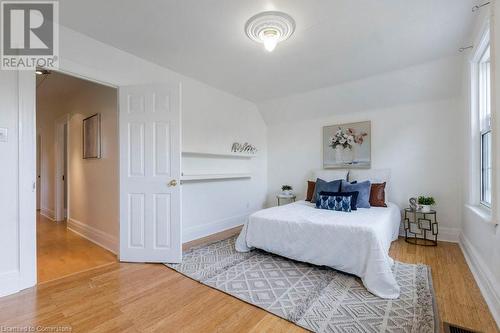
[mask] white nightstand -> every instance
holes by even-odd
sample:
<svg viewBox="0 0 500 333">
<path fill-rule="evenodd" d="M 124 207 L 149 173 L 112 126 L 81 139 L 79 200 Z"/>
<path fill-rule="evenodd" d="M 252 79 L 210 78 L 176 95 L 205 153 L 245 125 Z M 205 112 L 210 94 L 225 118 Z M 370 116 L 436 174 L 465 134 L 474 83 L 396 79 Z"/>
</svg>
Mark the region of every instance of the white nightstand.
<svg viewBox="0 0 500 333">
<path fill-rule="evenodd" d="M 280 200 L 288 200 L 290 204 L 290 202 L 295 202 L 296 198 L 296 195 L 290 195 L 280 194 L 276 195 L 278 206 L 282 205 L 281 204 Z"/>
</svg>

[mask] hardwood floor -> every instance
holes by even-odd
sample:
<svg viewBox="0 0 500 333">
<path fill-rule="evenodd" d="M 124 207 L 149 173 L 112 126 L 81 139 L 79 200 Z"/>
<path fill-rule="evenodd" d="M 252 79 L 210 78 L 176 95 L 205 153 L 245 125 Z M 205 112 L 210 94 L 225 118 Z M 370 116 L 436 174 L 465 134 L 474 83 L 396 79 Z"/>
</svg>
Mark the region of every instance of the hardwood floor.
<svg viewBox="0 0 500 333">
<path fill-rule="evenodd" d="M 438 247 L 427 247 L 410 245 L 401 238 L 392 244 L 390 252 L 391 257 L 399 261 L 410 263 L 423 263 L 431 266 L 433 281 L 439 312 L 440 320 L 482 332 L 499 332 L 495 322 L 482 296 L 458 244 L 443 242 L 439 242 Z"/>
<path fill-rule="evenodd" d="M 117 261 L 116 256 L 112 253 L 67 229 L 65 222 L 55 222 L 37 213 L 37 274 L 39 283 L 63 277 L 72 274 L 94 268 Z"/>
<path fill-rule="evenodd" d="M 0 299 L 0 325 L 9 326 L 60 326 L 71 327 L 73 332 L 264 332 L 304 332 L 304 330 L 284 320 L 223 293 L 200 284 L 160 264 L 140 264 L 114 263 L 103 267 L 42 284 L 18 294 Z M 436 248 L 417 247 L 406 243 L 401 238 L 391 247 L 391 255 L 397 260 L 414 263 L 423 262 L 432 266 L 433 278 L 441 319 L 485 332 L 497 332 L 497 329 L 460 250 L 457 244 L 442 243 Z"/>
</svg>

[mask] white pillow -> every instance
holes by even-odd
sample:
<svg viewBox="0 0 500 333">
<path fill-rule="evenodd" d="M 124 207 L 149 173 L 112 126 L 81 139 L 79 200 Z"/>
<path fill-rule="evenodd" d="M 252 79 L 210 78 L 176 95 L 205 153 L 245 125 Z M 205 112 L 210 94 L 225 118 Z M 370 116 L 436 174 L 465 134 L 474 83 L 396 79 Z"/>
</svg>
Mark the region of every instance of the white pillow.
<svg viewBox="0 0 500 333">
<path fill-rule="evenodd" d="M 320 169 L 322 170 L 317 170 L 313 171 L 313 178 L 312 180 L 316 181 L 317 177 L 328 182 L 341 179 L 346 180 L 347 180 L 348 170 L 330 170 Z"/>
</svg>

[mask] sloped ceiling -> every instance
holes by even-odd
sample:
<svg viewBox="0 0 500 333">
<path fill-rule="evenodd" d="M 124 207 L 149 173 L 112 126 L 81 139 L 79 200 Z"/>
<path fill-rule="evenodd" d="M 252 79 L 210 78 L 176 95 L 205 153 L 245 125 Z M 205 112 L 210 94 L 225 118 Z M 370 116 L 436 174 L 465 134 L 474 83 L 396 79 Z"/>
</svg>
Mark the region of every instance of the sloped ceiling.
<svg viewBox="0 0 500 333">
<path fill-rule="evenodd" d="M 259 103 L 271 99 L 321 88 L 397 70 L 457 54 L 457 49 L 467 43 L 467 35 L 473 16 L 471 12 L 474 0 L 415 0 L 411 1 L 391 0 L 153 0 L 144 1 L 130 0 L 60 0 L 60 20 L 63 25 L 123 50 L 251 101 Z M 297 28 L 292 38 L 278 46 L 274 53 L 268 53 L 259 45 L 249 40 L 244 33 L 244 24 L 249 17 L 263 10 L 279 10 L 288 13 L 296 20 Z"/>
<path fill-rule="evenodd" d="M 350 82 L 266 101 L 258 104 L 258 108 L 268 125 L 281 124 L 306 120 L 314 118 L 323 118 L 338 114 L 377 109 L 387 108 L 400 105 L 420 103 L 441 100 L 458 100 L 462 90 L 463 64 L 463 57 L 455 56 L 397 70 Z"/>
</svg>

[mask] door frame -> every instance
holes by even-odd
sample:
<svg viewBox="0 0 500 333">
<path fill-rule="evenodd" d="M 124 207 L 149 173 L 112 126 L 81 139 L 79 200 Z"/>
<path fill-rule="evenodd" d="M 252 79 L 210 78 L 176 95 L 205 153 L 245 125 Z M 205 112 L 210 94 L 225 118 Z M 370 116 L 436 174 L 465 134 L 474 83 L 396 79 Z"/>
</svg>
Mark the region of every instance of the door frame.
<svg viewBox="0 0 500 333">
<path fill-rule="evenodd" d="M 36 168 L 36 75 L 34 70 L 20 70 L 18 74 L 18 119 L 19 147 L 18 182 L 19 186 L 18 197 L 19 241 L 19 271 L 9 278 L 9 284 L 6 288 L 14 293 L 33 286 L 37 284 L 36 215 L 36 197 L 37 193 Z M 82 74 L 77 74 L 79 70 L 73 71 L 67 68 L 61 68 L 52 71 L 118 89 L 119 85 L 92 78 Z M 119 118 L 120 111 L 118 106 L 117 113 Z"/>
<path fill-rule="evenodd" d="M 36 182 L 35 168 L 36 132 L 36 108 L 35 103 L 36 91 L 34 70 L 18 71 L 19 120 L 18 124 L 19 136 L 19 150 L 20 154 L 18 166 L 19 192 L 19 213 L 18 217 L 19 237 L 19 269 L 9 276 L 9 287 L 4 289 L 14 292 L 34 286 L 36 282 L 36 192 L 33 187 Z M 108 46 L 99 44 L 95 41 L 79 35 L 69 30 L 63 32 L 75 38 L 67 45 L 68 52 L 59 60 L 59 68 L 55 71 L 118 89 L 124 86 L 148 83 L 179 83 L 181 99 L 183 87 L 183 76 Z M 111 63 L 107 66 L 103 60 L 109 54 L 121 57 L 119 61 Z M 90 51 L 82 53 L 80 49 L 84 45 L 97 48 Z M 181 107 L 181 127 L 182 125 L 182 105 Z M 120 167 L 119 172 L 127 172 Z M 118 107 L 118 120 L 121 112 Z"/>
<path fill-rule="evenodd" d="M 42 170 L 41 166 L 42 156 L 42 137 L 40 134 L 36 134 L 36 208 L 38 212 L 41 208 L 41 178 Z"/>
<path fill-rule="evenodd" d="M 21 70 L 17 72 L 18 84 L 18 156 L 18 166 L 19 170 L 18 175 L 18 211 L 19 227 L 18 231 L 19 243 L 19 265 L 18 275 L 14 280 L 15 284 L 8 288 L 14 292 L 36 285 L 37 279 L 36 233 L 36 112 L 36 80 L 34 71 Z"/>
<path fill-rule="evenodd" d="M 55 120 L 55 189 L 54 193 L 55 211 L 55 221 L 58 222 L 69 218 L 69 174 L 64 175 L 64 180 L 61 178 L 64 173 L 64 169 L 65 161 L 68 168 L 69 166 L 69 156 L 70 134 L 70 114 L 65 114 Z M 67 195 L 67 212 L 64 211 L 64 187 L 66 187 Z M 64 140 L 66 140 L 66 150 L 64 153 Z M 65 136 L 64 129 L 65 124 L 67 129 Z"/>
</svg>

